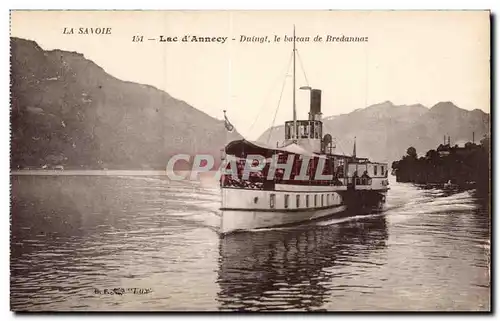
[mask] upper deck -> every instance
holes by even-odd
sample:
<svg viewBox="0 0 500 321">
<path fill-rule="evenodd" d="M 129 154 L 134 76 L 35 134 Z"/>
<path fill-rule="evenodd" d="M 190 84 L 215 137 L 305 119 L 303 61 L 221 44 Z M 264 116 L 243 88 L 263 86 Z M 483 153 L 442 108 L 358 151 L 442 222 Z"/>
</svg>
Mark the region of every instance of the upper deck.
<svg viewBox="0 0 500 321">
<path fill-rule="evenodd" d="M 365 158 L 357 158 L 345 155 L 331 154 L 319 154 L 313 153 L 296 144 L 292 144 L 279 148 L 274 148 L 259 143 L 242 140 L 231 142 L 226 148 L 226 153 L 224 157 L 226 162 L 226 173 L 221 179 L 221 185 L 228 187 L 274 190 L 277 184 L 283 185 L 310 186 L 330 186 L 343 187 L 355 186 L 366 186 L 362 189 L 373 189 L 368 186 L 387 186 L 381 181 L 386 181 L 388 169 L 387 164 L 370 162 Z"/>
</svg>

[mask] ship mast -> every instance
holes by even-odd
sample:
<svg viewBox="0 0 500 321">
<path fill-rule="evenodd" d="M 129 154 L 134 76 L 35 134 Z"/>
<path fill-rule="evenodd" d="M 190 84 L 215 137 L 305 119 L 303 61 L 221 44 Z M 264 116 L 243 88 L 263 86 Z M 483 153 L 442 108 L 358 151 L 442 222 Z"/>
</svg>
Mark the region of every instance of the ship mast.
<svg viewBox="0 0 500 321">
<path fill-rule="evenodd" d="M 296 70 L 296 57 L 295 36 L 295 26 L 294 24 L 293 35 L 293 134 L 292 136 L 295 143 L 297 140 L 297 125 L 296 106 L 296 78 L 295 74 Z"/>
</svg>

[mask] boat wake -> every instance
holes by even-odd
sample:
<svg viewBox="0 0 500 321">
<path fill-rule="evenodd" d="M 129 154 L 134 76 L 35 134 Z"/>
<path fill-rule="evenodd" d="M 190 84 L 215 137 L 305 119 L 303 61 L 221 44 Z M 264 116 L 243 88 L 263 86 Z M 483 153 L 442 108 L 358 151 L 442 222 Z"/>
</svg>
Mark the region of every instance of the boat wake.
<svg viewBox="0 0 500 321">
<path fill-rule="evenodd" d="M 337 214 L 334 218 L 330 216 L 320 218 L 310 221 L 298 222 L 291 225 L 262 228 L 252 229 L 245 231 L 247 232 L 258 233 L 258 232 L 281 231 L 294 230 L 301 229 L 307 227 L 315 226 L 322 227 L 335 225 L 344 223 L 348 222 L 352 222 L 386 216 L 385 212 L 381 212 L 377 213 L 354 215 L 344 215 L 339 218 Z"/>
</svg>

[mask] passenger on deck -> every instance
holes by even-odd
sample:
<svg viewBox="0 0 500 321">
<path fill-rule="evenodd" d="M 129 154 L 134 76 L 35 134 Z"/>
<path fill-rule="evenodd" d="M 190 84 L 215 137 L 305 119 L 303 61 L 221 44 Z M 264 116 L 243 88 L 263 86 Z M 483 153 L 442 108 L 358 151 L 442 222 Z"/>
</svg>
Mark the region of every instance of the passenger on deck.
<svg viewBox="0 0 500 321">
<path fill-rule="evenodd" d="M 362 176 L 362 180 L 361 178 L 362 183 L 360 184 L 365 185 L 369 185 L 370 176 L 369 176 L 367 171 L 365 170 Z"/>
<path fill-rule="evenodd" d="M 352 179 L 353 185 L 357 185 L 360 184 L 360 179 L 359 179 L 357 171 L 354 171 L 352 177 Z"/>
</svg>

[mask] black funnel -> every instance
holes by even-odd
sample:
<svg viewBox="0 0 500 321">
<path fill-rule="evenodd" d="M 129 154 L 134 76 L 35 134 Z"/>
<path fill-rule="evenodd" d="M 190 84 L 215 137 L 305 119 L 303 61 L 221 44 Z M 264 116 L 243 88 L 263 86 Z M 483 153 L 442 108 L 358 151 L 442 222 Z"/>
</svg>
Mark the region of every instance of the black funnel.
<svg viewBox="0 0 500 321">
<path fill-rule="evenodd" d="M 317 89 L 311 89 L 310 94 L 311 94 L 310 99 L 310 113 L 311 115 L 320 114 L 321 112 L 321 90 Z"/>
</svg>

